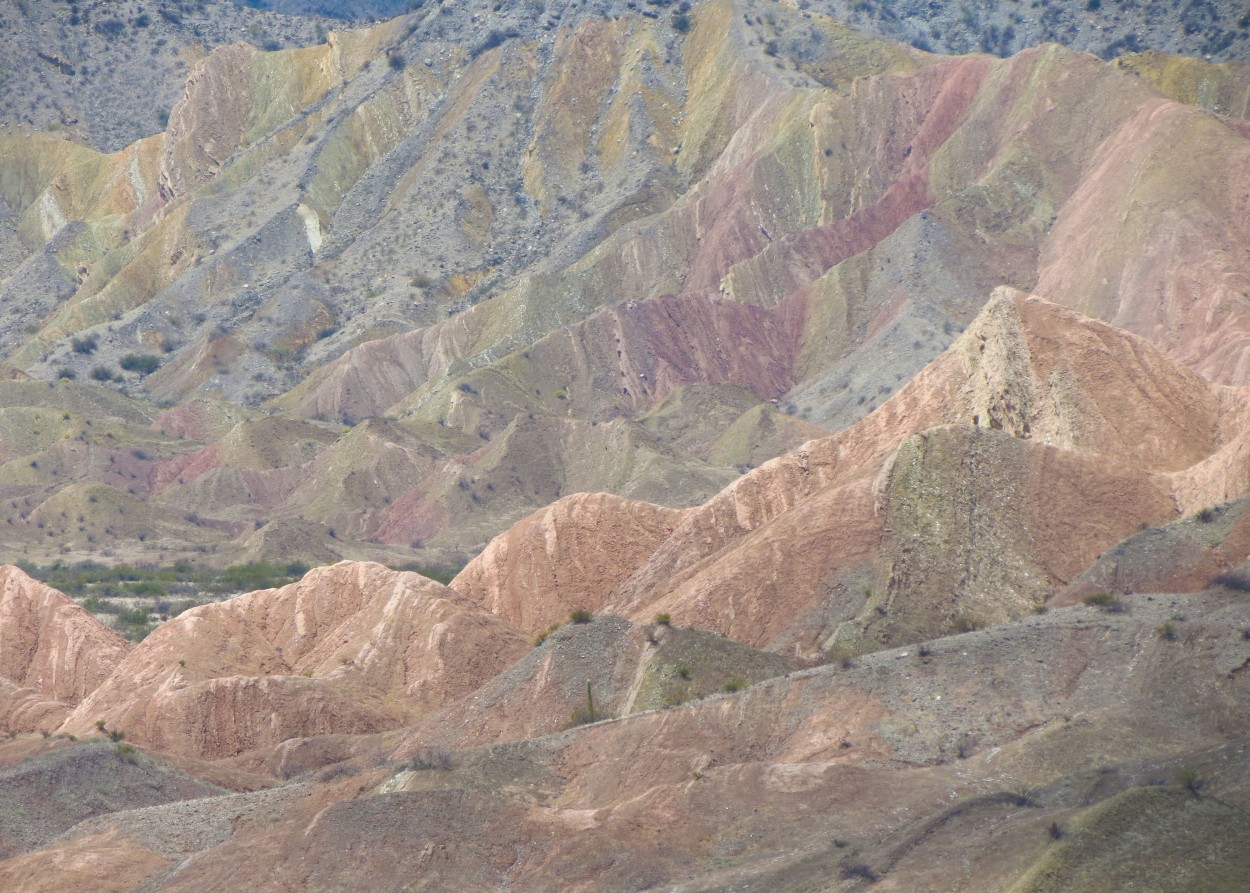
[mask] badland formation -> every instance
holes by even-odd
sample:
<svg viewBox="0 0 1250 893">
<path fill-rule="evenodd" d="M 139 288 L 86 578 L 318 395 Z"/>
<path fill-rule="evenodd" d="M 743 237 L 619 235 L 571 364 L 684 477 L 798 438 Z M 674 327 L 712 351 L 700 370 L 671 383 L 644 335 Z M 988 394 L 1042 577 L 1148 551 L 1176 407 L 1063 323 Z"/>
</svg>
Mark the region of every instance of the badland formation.
<svg viewBox="0 0 1250 893">
<path fill-rule="evenodd" d="M 1250 17 L 1217 3 L 893 3 L 790 0 L 268 3 L 19 1 L 0 8 L 6 98 L 0 103 L 0 747 L 0 889 L 27 891 L 423 890 L 608 891 L 1243 891 L 1250 876 L 1250 49 Z"/>
</svg>

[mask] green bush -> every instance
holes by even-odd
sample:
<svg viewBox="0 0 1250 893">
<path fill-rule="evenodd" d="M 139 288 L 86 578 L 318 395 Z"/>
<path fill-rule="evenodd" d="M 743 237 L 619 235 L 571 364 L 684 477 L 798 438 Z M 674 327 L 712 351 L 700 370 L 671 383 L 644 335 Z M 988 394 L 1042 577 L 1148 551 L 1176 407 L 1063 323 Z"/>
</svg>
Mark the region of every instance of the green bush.
<svg viewBox="0 0 1250 893">
<path fill-rule="evenodd" d="M 158 356 L 147 354 L 127 354 L 120 359 L 119 364 L 124 371 L 136 372 L 142 376 L 150 374 L 159 368 L 161 362 Z"/>
<path fill-rule="evenodd" d="M 1126 609 L 1123 603 L 1119 601 L 1116 597 L 1108 593 L 1096 593 L 1085 597 L 1082 602 L 1087 606 L 1097 608 L 1107 613 L 1123 613 Z"/>
</svg>

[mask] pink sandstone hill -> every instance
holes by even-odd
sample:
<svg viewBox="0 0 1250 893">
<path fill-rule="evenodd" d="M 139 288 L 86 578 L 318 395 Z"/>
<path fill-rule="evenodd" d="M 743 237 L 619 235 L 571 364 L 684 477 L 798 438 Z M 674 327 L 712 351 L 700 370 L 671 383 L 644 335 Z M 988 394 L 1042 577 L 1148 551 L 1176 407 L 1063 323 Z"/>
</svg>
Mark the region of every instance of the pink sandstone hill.
<svg viewBox="0 0 1250 893">
<path fill-rule="evenodd" d="M 1250 860 L 1250 128 L 1250 67 L 1134 52 L 1110 63 L 1057 45 L 949 58 L 855 32 L 832 17 L 841 1 L 706 0 L 698 5 L 549 0 L 539 4 L 422 3 L 394 21 L 330 33 L 316 46 L 268 51 L 238 43 L 195 55 L 164 130 L 105 155 L 62 133 L 0 132 L 0 545 L 33 563 L 103 556 L 112 561 L 333 561 L 291 584 L 189 608 L 130 645 L 71 601 L 13 568 L 0 568 L 0 889 L 176 892 L 404 890 L 1068 893 L 1243 893 Z M 386 566 L 416 560 L 463 568 L 448 586 Z"/>
<path fill-rule="evenodd" d="M 645 561 L 672 533 L 684 513 L 645 503 L 627 500 L 607 494 L 577 494 L 560 500 L 520 522 L 498 537 L 453 580 L 449 586 L 527 632 L 538 633 L 555 623 L 563 623 L 572 611 L 598 612 L 611 594 L 624 582 L 630 570 Z"/>
<path fill-rule="evenodd" d="M 0 567 L 0 680 L 4 729 L 9 732 L 51 730 L 61 723 L 69 711 L 103 683 L 126 656 L 132 645 L 64 595 L 34 580 L 14 566 Z"/>
<path fill-rule="evenodd" d="M 312 571 L 298 583 L 191 609 L 144 639 L 82 702 L 61 727 L 65 732 L 87 735 L 101 722 L 139 744 L 175 754 L 220 757 L 277 744 L 287 739 L 318 734 L 372 732 L 407 724 L 478 687 L 528 650 L 528 640 L 506 623 L 439 584 L 412 573 L 396 572 L 375 564 L 346 562 Z"/>
</svg>

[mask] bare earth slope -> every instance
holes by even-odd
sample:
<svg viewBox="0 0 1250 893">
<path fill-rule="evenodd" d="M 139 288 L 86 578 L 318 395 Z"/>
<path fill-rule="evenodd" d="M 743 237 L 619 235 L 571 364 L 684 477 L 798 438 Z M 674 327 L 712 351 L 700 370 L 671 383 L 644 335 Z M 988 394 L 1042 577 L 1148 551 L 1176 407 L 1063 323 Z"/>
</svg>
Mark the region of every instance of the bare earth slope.
<svg viewBox="0 0 1250 893">
<path fill-rule="evenodd" d="M 1244 872 L 1246 751 L 1244 644 L 1231 625 L 1243 611 L 1236 599 L 1209 595 L 1133 600 L 1129 613 L 1112 616 L 1081 607 L 931 643 L 926 653 L 884 650 L 847 669 L 827 667 L 759 683 L 743 692 L 541 738 L 455 753 L 447 768 L 382 767 L 314 785 L 292 785 L 278 801 L 267 793 L 172 807 L 96 820 L 45 849 L 0 865 L 0 872 L 38 867 L 55 878 L 72 869 L 68 853 L 100 854 L 121 844 L 150 860 L 167 851 L 170 826 L 201 852 L 148 885 L 157 890 L 213 890 L 261 874 L 295 889 L 317 891 L 364 883 L 394 888 L 412 882 L 442 889 L 627 889 L 681 883 L 686 889 L 853 890 L 870 871 L 886 889 L 1019 890 L 1107 890 L 1127 884 L 1164 891 L 1202 864 L 1208 890 L 1233 891 Z M 1187 615 L 1174 642 L 1159 638 L 1153 630 L 1177 611 Z M 1198 835 L 1195 846 L 1175 851 L 1168 846 L 1183 825 Z M 234 823 L 227 835 L 204 834 L 215 810 Z M 1189 770 L 1196 794 L 1173 781 Z"/>
<path fill-rule="evenodd" d="M 1250 874 L 1250 527 L 1250 304 L 1250 67 L 1138 52 L 1109 63 L 1056 45 L 947 58 L 857 32 L 824 13 L 837 5 L 716 0 L 693 4 L 421 4 L 401 18 L 272 52 L 237 42 L 197 55 L 162 131 L 101 153 L 70 131 L 0 133 L 0 546 L 28 559 L 313 558 L 468 561 L 451 586 L 361 559 L 315 568 L 296 583 L 186 610 L 131 647 L 67 599 L 12 568 L 0 568 L 0 889 L 149 892 L 234 890 L 799 891 L 912 890 L 1018 893 L 1204 890 L 1241 893 Z M 916 10 L 871 2 L 859 14 L 896 15 L 906 37 Z M 1091 4 L 1072 38 L 1122 10 Z M 1018 24 L 1054 29 L 1062 14 L 1039 6 Z"/>
<path fill-rule="evenodd" d="M 1075 605 L 1036 614 L 1062 585 L 1101 572 L 1102 552 L 1139 527 L 1177 519 L 1183 502 L 1229 485 L 1209 464 L 1245 436 L 1244 401 L 1235 389 L 1208 383 L 1140 338 L 1020 292 L 1001 290 L 947 352 L 862 423 L 765 464 L 702 506 L 680 514 L 604 495 L 566 498 L 507 534 L 457 581 L 472 599 L 416 576 L 351 562 L 313 571 L 300 583 L 193 610 L 150 635 L 77 708 L 63 729 L 88 734 L 97 720 L 155 748 L 250 766 L 303 765 L 315 773 L 275 790 L 106 814 L 0 863 L 0 875 L 20 883 L 67 882 L 126 853 L 117 889 L 209 890 L 247 878 L 250 865 L 296 890 L 410 882 L 440 889 L 488 888 L 629 890 L 680 883 L 691 889 L 849 890 L 873 876 L 884 890 L 1172 890 L 1202 864 L 1212 891 L 1235 891 L 1245 869 L 1247 646 L 1244 595 L 1229 588 L 1186 595 L 1122 595 L 1114 611 Z M 559 630 L 538 645 L 481 604 L 534 626 L 570 606 L 625 611 L 640 621 L 663 609 L 677 628 L 603 616 Z M 1194 523 L 1220 534 L 1235 561 L 1239 511 L 1232 505 Z M 747 645 L 832 661 L 810 670 Z M 1121 561 L 1150 550 L 1148 530 L 1118 546 Z M 649 532 L 625 549 L 618 542 L 631 525 Z M 1178 850 L 1183 828 L 1202 843 Z"/>
</svg>

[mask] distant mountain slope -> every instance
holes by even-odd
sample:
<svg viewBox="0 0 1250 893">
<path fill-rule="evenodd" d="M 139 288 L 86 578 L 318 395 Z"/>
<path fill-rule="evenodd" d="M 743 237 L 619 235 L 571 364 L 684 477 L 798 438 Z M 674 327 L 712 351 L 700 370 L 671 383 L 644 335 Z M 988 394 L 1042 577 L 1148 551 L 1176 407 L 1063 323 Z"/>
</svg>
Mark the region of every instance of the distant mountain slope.
<svg viewBox="0 0 1250 893">
<path fill-rule="evenodd" d="M 804 0 L 802 8 L 838 17 L 866 31 L 939 53 L 989 52 L 1003 57 L 1041 42 L 1056 42 L 1107 58 L 1148 49 L 1210 58 L 1219 61 L 1245 59 L 1250 47 L 1250 15 L 1241 4 L 1224 0 L 1178 3 L 1149 0 L 1139 3 L 1123 3 L 1112 0 L 1054 0 L 1033 4 L 905 0 L 897 3 L 886 0 Z M 234 0 L 241 5 L 291 14 L 310 14 L 358 20 L 387 18 L 422 7 L 426 0 Z M 803 45 L 806 35 L 778 31 L 773 37 L 779 45 Z M 606 14 L 622 15 L 632 7 L 623 2 L 600 4 Z M 684 12 L 689 5 L 668 0 L 647 0 L 650 7 L 678 6 Z"/>
<path fill-rule="evenodd" d="M 34 556 L 115 550 L 142 559 L 199 548 L 223 560 L 291 551 L 315 560 L 412 556 L 458 565 L 513 522 L 575 492 L 600 491 L 681 509 L 702 503 L 751 466 L 867 417 L 953 342 L 1003 283 L 1134 332 L 1212 380 L 1238 386 L 1250 381 L 1250 326 L 1245 281 L 1250 265 L 1250 67 L 1139 53 L 1109 63 L 1051 44 L 1011 56 L 938 56 L 852 30 L 817 10 L 745 0 L 713 0 L 696 6 L 656 5 L 606 18 L 598 6 L 547 5 L 540 17 L 516 7 L 428 6 L 375 26 L 329 32 L 323 45 L 267 52 L 236 42 L 196 61 L 165 130 L 108 155 L 52 135 L 16 132 L 0 138 L 11 250 L 0 258 L 0 352 L 13 385 L 0 456 L 2 535 Z M 58 416 L 45 397 L 96 392 L 125 419 L 89 407 Z M 772 27 L 806 37 L 802 46 L 766 40 Z"/>
<path fill-rule="evenodd" d="M 232 0 L 239 5 L 255 9 L 271 10 L 289 15 L 316 15 L 332 18 L 349 20 L 386 19 L 420 8 L 426 0 Z"/>
<path fill-rule="evenodd" d="M 1248 436 L 1244 389 L 1219 388 L 1169 360 L 1143 340 L 1046 302 L 1003 288 L 952 346 L 867 419 L 834 436 L 814 440 L 748 474 L 700 507 L 687 511 L 648 555 L 639 536 L 631 549 L 612 549 L 621 510 L 612 501 L 582 502 L 584 515 L 594 505 L 604 518 L 582 517 L 577 529 L 606 531 L 602 541 L 581 535 L 584 555 L 556 556 L 553 533 L 542 535 L 559 505 L 501 535 L 452 585 L 510 617 L 546 618 L 571 605 L 605 610 L 642 622 L 659 613 L 751 645 L 812 657 L 824 652 L 856 653 L 1029 614 L 1140 525 L 1157 526 L 1250 487 L 1244 465 L 1218 463 L 1196 475 L 1227 450 L 1243 450 Z M 611 595 L 598 588 L 589 604 L 576 568 L 593 558 L 595 579 L 620 581 Z M 1214 559 L 1206 564 L 1209 575 L 1221 567 Z M 1229 551 L 1222 566 L 1241 560 Z"/>
<path fill-rule="evenodd" d="M 128 0 L 106 3 L 17 0 L 0 4 L 0 75 L 5 89 L 0 92 L 0 124 L 55 131 L 104 151 L 116 151 L 136 140 L 162 131 L 194 64 L 213 48 L 239 41 L 272 48 L 309 44 L 323 38 L 328 20 L 280 15 L 236 6 L 224 0 Z"/>
</svg>

